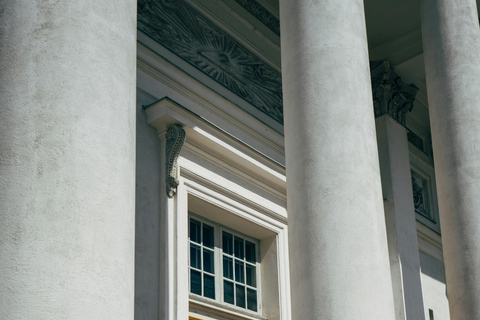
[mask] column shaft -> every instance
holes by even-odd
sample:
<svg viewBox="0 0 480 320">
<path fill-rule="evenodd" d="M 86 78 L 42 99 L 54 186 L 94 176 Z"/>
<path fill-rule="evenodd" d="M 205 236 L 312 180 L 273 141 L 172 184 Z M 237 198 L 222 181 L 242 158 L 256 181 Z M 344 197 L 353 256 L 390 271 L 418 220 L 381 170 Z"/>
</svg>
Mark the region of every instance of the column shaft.
<svg viewBox="0 0 480 320">
<path fill-rule="evenodd" d="M 85 0 L 79 1 L 9 0 L 0 2 L 0 178 L 0 319 L 133 319 L 135 148 L 136 0 L 108 1 Z"/>
<path fill-rule="evenodd" d="M 475 0 L 422 0 L 422 27 L 428 95 L 438 197 L 448 296 L 452 320 L 480 319 L 480 242 L 480 99 L 480 28 Z"/>
<path fill-rule="evenodd" d="M 293 319 L 395 319 L 382 198 L 377 146 L 376 141 L 363 2 L 359 0 L 290 1 L 280 0 L 281 21 L 283 89 L 284 97 L 290 263 Z"/>
</svg>

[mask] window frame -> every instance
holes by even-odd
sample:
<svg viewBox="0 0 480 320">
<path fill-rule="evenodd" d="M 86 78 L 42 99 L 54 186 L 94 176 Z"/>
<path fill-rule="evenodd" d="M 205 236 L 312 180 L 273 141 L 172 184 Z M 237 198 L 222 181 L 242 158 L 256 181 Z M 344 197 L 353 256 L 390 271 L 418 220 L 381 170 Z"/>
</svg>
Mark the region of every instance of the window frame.
<svg viewBox="0 0 480 320">
<path fill-rule="evenodd" d="M 242 312 L 252 313 L 258 315 L 262 315 L 262 305 L 261 301 L 262 297 L 261 284 L 261 264 L 260 247 L 261 241 L 229 227 L 203 217 L 189 210 L 188 213 L 188 230 L 187 239 L 188 247 L 188 290 L 190 297 L 197 297 L 205 302 L 210 301 L 221 306 L 229 309 L 233 308 Z M 244 240 L 244 252 L 245 250 L 245 240 L 255 244 L 255 263 L 247 262 L 244 254 L 244 274 L 245 282 L 242 284 L 245 288 L 245 307 L 236 306 L 236 295 L 234 290 L 234 304 L 229 303 L 224 301 L 224 285 L 223 262 L 224 251 L 223 250 L 223 231 L 232 234 L 234 240 L 235 236 Z M 214 267 L 215 299 L 207 297 L 203 294 L 204 290 L 203 273 L 204 275 L 203 264 L 203 223 L 214 228 Z M 191 292 L 191 264 L 190 245 L 192 244 L 201 246 L 201 257 L 202 270 L 193 267 L 195 271 L 200 271 L 202 275 L 201 277 L 202 295 Z M 202 223 L 201 231 L 202 229 L 201 244 L 192 241 L 190 237 L 190 225 L 191 218 Z M 251 265 L 255 265 L 255 275 L 256 287 L 251 286 L 246 284 L 246 272 L 245 268 L 247 263 Z M 256 300 L 257 310 L 255 311 L 247 308 L 247 288 L 256 290 Z M 241 283 L 234 280 L 227 280 L 234 283 L 234 289 L 237 283 Z M 233 266 L 235 261 L 234 257 Z"/>
</svg>

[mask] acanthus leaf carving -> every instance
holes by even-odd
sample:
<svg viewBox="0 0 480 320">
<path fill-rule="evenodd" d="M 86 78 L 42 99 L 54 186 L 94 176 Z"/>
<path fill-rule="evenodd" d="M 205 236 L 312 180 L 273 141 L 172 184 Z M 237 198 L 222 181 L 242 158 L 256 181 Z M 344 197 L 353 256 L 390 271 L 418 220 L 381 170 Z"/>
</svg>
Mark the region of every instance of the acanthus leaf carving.
<svg viewBox="0 0 480 320">
<path fill-rule="evenodd" d="M 395 74 L 388 61 L 385 61 L 372 70 L 372 89 L 374 109 L 376 118 L 387 113 L 390 116 L 403 126 L 406 127 L 406 114 L 412 110 L 415 97 L 419 89 L 413 84 L 408 85 L 402 81 L 400 77 Z"/>
<path fill-rule="evenodd" d="M 172 198 L 176 193 L 179 182 L 177 178 L 177 162 L 180 151 L 184 143 L 186 138 L 186 134 L 183 128 L 179 125 L 173 125 L 167 130 L 166 137 L 166 185 L 167 197 Z"/>
</svg>

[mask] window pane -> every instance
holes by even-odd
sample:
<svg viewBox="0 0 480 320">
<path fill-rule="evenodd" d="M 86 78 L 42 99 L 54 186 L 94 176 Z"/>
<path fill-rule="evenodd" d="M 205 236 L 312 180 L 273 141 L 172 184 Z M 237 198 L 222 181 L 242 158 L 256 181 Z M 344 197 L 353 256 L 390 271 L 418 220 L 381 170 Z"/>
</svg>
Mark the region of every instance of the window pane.
<svg viewBox="0 0 480 320">
<path fill-rule="evenodd" d="M 232 304 L 234 304 L 234 285 L 232 282 L 224 280 L 224 302 Z"/>
<path fill-rule="evenodd" d="M 233 259 L 225 256 L 223 258 L 223 276 L 226 278 L 233 280 Z M 233 292 L 233 289 L 232 290 Z"/>
<path fill-rule="evenodd" d="M 256 290 L 251 289 L 247 289 L 247 309 L 254 311 L 257 311 L 257 294 Z"/>
<path fill-rule="evenodd" d="M 228 254 L 233 255 L 233 237 L 230 233 L 224 232 L 223 233 L 223 252 Z"/>
<path fill-rule="evenodd" d="M 234 245 L 235 249 L 235 256 L 240 259 L 244 259 L 244 240 L 240 238 L 236 237 L 235 236 L 235 241 Z"/>
<path fill-rule="evenodd" d="M 201 278 L 201 274 L 199 271 L 191 270 L 190 270 L 191 292 L 195 294 L 201 295 L 202 294 Z"/>
<path fill-rule="evenodd" d="M 246 279 L 247 285 L 251 286 L 256 287 L 256 267 L 248 264 L 246 266 Z"/>
<path fill-rule="evenodd" d="M 192 244 L 190 246 L 190 266 L 199 269 L 201 269 L 201 251 L 199 246 Z"/>
<path fill-rule="evenodd" d="M 245 287 L 241 285 L 236 284 L 236 305 L 239 307 L 245 308 Z"/>
<path fill-rule="evenodd" d="M 208 298 L 215 299 L 215 284 L 214 277 L 207 274 L 204 274 L 204 296 Z"/>
<path fill-rule="evenodd" d="M 203 252 L 203 270 L 210 273 L 214 273 L 214 252 L 210 250 L 206 249 L 204 249 Z"/>
<path fill-rule="evenodd" d="M 212 248 L 214 247 L 214 228 L 208 225 L 204 224 L 203 225 L 203 245 L 207 247 Z"/>
<path fill-rule="evenodd" d="M 193 219 L 190 219 L 190 240 L 199 243 L 201 243 L 201 236 L 200 238 L 201 232 L 201 223 Z"/>
<path fill-rule="evenodd" d="M 255 263 L 256 261 L 256 255 L 255 248 L 255 244 L 246 240 L 245 243 L 245 250 L 246 260 L 249 262 Z"/>
<path fill-rule="evenodd" d="M 235 260 L 235 281 L 243 283 L 245 282 L 244 275 L 244 262 L 237 260 Z"/>
</svg>

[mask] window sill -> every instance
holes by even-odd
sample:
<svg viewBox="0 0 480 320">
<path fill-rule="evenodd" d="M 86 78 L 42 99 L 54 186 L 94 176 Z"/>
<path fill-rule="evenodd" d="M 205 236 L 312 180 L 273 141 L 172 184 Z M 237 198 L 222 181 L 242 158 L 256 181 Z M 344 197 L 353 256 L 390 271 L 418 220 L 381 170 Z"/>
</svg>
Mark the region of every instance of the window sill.
<svg viewBox="0 0 480 320">
<path fill-rule="evenodd" d="M 203 309 L 216 313 L 228 316 L 232 316 L 236 317 L 240 319 L 261 320 L 266 320 L 269 319 L 257 313 L 248 310 L 244 310 L 230 305 L 225 303 L 221 303 L 217 301 L 195 295 L 190 293 L 189 298 L 190 303 Z"/>
</svg>

